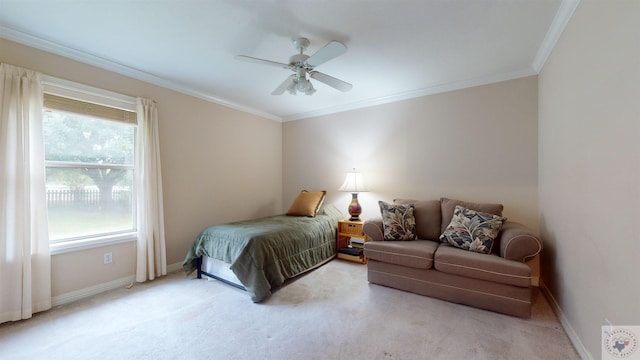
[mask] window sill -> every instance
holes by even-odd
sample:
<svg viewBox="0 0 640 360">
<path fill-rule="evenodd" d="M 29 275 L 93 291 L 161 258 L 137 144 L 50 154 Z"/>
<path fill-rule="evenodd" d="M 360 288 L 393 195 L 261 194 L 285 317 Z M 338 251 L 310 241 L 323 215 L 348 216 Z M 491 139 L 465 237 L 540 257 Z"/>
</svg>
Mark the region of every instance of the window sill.
<svg viewBox="0 0 640 360">
<path fill-rule="evenodd" d="M 137 232 L 130 232 L 132 233 L 127 233 L 108 236 L 62 242 L 50 244 L 50 255 L 54 255 L 78 251 L 95 248 L 127 242 L 133 242 L 137 240 Z"/>
</svg>

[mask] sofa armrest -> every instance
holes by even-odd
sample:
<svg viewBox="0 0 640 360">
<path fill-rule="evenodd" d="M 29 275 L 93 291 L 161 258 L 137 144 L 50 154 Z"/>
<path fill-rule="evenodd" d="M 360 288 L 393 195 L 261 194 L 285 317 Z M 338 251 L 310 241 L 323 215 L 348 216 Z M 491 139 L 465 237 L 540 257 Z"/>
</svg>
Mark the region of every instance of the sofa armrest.
<svg viewBox="0 0 640 360">
<path fill-rule="evenodd" d="M 384 241 L 383 223 L 381 218 L 377 218 L 375 219 L 367 219 L 363 225 L 363 231 L 367 237 L 366 241 Z"/>
<path fill-rule="evenodd" d="M 500 256 L 506 259 L 524 262 L 540 253 L 542 249 L 542 242 L 531 230 L 524 225 L 516 222 L 508 221 L 503 224 L 499 236 L 500 252 Z"/>
</svg>

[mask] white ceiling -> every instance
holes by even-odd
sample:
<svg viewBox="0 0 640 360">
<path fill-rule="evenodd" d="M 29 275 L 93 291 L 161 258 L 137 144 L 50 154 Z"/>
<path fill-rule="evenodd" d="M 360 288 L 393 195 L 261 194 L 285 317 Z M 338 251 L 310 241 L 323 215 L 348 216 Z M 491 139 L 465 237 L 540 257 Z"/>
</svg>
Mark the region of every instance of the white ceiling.
<svg viewBox="0 0 640 360">
<path fill-rule="evenodd" d="M 576 7 L 578 0 L 207 0 L 0 0 L 0 37 L 49 51 L 159 85 L 273 119 L 285 121 L 362 107 L 460 88 L 532 75 L 538 72 Z M 317 70 L 353 84 L 353 90 L 344 93 L 311 79 L 317 91 L 309 97 L 303 94 L 274 96 L 270 93 L 291 74 L 289 70 L 234 60 L 234 56 L 240 54 L 287 63 L 290 56 L 297 53 L 290 40 L 301 36 L 309 38 L 311 44 L 305 53 L 311 55 L 331 40 L 343 42 L 348 48 L 347 53 L 318 66 Z"/>
</svg>

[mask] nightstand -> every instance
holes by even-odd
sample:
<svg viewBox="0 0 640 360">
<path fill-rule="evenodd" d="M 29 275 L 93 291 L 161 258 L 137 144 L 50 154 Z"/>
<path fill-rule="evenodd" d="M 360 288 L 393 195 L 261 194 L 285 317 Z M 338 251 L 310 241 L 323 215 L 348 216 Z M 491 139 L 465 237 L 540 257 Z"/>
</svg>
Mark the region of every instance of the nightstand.
<svg viewBox="0 0 640 360">
<path fill-rule="evenodd" d="M 363 227 L 364 221 L 338 220 L 337 243 L 337 257 L 340 259 L 355 262 L 362 264 L 366 264 L 367 260 L 363 253 L 364 244 L 366 241 L 366 237 L 363 231 Z"/>
</svg>

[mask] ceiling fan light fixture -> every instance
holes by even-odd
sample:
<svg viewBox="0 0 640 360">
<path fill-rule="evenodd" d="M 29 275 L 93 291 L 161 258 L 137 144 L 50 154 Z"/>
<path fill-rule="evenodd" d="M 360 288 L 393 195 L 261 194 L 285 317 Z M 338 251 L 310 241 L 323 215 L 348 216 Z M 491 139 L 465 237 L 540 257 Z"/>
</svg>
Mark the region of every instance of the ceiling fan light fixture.
<svg viewBox="0 0 640 360">
<path fill-rule="evenodd" d="M 300 77 L 297 82 L 296 87 L 297 90 L 306 94 L 309 95 L 313 94 L 315 91 L 310 81 L 305 78 L 307 77 Z"/>
<path fill-rule="evenodd" d="M 296 95 L 297 93 L 296 86 L 296 82 L 295 80 L 290 83 L 290 85 L 285 89 L 292 95 Z"/>
<path fill-rule="evenodd" d="M 314 70 L 315 67 L 336 57 L 348 51 L 345 45 L 337 41 L 333 40 L 310 56 L 303 53 L 308 47 L 310 42 L 305 38 L 298 38 L 293 40 L 293 45 L 298 51 L 298 53 L 290 57 L 288 64 L 242 55 L 237 55 L 235 58 L 239 60 L 273 66 L 291 70 L 295 73 L 289 77 L 279 86 L 272 93 L 272 95 L 281 95 L 285 90 L 294 96 L 298 91 L 310 96 L 316 91 L 312 84 L 307 78 L 307 73 L 312 78 L 338 90 L 345 92 L 351 90 L 352 85 L 341 80 L 320 72 Z"/>
</svg>

